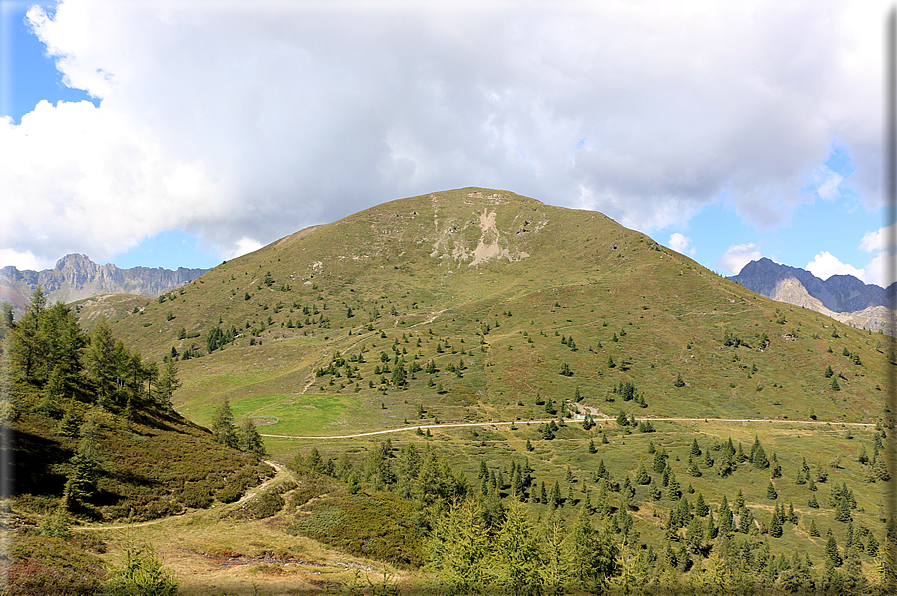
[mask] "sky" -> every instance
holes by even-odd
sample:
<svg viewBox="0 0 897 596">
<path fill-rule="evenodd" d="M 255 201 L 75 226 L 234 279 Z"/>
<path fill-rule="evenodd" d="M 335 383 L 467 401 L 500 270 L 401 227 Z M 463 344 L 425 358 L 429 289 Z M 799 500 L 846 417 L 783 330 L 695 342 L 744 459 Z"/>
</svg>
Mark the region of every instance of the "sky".
<svg viewBox="0 0 897 596">
<path fill-rule="evenodd" d="M 313 224 L 328 223 L 387 200 L 473 185 L 508 190 L 558 206 L 599 211 L 724 275 L 736 274 L 749 260 L 765 257 L 827 277 L 844 272 L 882 286 L 885 210 L 882 206 L 884 25 L 887 3 L 819 0 L 782 2 L 531 1 L 493 2 L 227 1 L 178 0 L 25 2 L 0 0 L 0 266 L 42 270 L 73 251 L 121 267 L 212 267 Z"/>
</svg>

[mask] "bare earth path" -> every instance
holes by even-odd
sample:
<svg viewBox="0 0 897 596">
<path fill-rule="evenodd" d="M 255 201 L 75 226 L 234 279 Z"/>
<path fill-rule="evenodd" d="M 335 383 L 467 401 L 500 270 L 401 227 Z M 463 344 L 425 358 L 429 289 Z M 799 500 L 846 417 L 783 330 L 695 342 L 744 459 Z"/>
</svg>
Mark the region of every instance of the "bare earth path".
<svg viewBox="0 0 897 596">
<path fill-rule="evenodd" d="M 302 436 L 263 434 L 260 436 L 274 438 L 324 440 L 356 438 L 424 429 L 433 429 L 457 427 L 471 427 L 504 426 L 548 423 L 552 421 L 557 421 L 557 417 L 548 419 L 507 422 L 450 423 L 442 424 L 416 425 L 384 430 L 344 435 L 328 436 Z M 873 423 L 826 422 L 828 421 L 800 420 L 752 419 L 687 418 L 636 418 L 636 421 L 652 421 L 693 422 L 756 423 L 798 424 L 807 425 L 839 425 L 855 427 L 875 427 Z M 615 422 L 617 418 L 606 417 L 593 419 L 598 423 L 606 423 Z"/>
<path fill-rule="evenodd" d="M 271 478 L 254 488 L 246 492 L 241 499 L 233 503 L 228 504 L 217 509 L 220 511 L 224 511 L 238 506 L 246 502 L 267 489 L 271 486 L 287 478 L 292 478 L 292 474 L 283 464 L 270 460 L 262 460 L 267 464 L 274 468 L 277 473 Z M 190 514 L 206 510 L 189 510 L 180 514 L 137 523 L 113 525 L 72 526 L 72 531 L 95 531 L 127 529 L 132 528 L 152 525 L 181 518 Z"/>
</svg>

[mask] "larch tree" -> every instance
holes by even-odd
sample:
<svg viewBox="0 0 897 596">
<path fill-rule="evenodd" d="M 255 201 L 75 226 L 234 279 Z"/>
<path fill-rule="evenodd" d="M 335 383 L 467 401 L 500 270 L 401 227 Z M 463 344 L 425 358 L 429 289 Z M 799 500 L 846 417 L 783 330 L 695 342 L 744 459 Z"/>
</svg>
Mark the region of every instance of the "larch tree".
<svg viewBox="0 0 897 596">
<path fill-rule="evenodd" d="M 225 397 L 217 409 L 215 415 L 212 426 L 212 433 L 216 441 L 225 445 L 236 448 L 238 447 L 238 440 L 236 430 L 233 424 L 234 420 L 234 416 L 229 404 L 229 400 Z"/>
</svg>

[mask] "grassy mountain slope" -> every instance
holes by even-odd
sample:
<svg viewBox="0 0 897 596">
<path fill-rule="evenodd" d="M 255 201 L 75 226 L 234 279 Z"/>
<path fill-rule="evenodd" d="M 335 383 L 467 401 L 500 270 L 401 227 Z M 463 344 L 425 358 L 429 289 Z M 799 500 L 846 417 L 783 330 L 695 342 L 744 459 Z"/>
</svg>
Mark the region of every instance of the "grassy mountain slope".
<svg viewBox="0 0 897 596">
<path fill-rule="evenodd" d="M 811 311 L 764 299 L 597 213 L 556 208 L 505 192 L 463 189 L 386 203 L 332 224 L 303 231 L 219 267 L 177 292 L 167 295 L 116 324 L 116 332 L 145 353 L 161 356 L 172 349 L 204 355 L 211 327 L 236 330 L 239 338 L 206 358 L 181 363 L 185 385 L 179 397 L 194 419 L 206 423 L 213 404 L 228 394 L 241 414 L 275 415 L 281 421 L 268 431 L 318 433 L 315 419 L 340 418 L 339 427 L 372 430 L 417 414 L 416 403 L 434 400 L 445 405 L 442 420 L 537 417 L 536 394 L 549 395 L 555 400 L 573 397 L 578 386 L 585 404 L 615 415 L 622 404 L 604 401 L 615 384 L 630 381 L 644 394 L 648 406 L 639 413 L 656 416 L 806 418 L 811 408 L 827 420 L 876 421 L 886 369 L 885 337 L 848 328 Z M 411 405 L 372 414 L 367 409 L 384 401 L 379 375 L 373 372 L 382 350 L 394 361 L 396 340 L 406 364 L 434 361 L 438 375 L 417 374 L 400 396 Z M 315 377 L 315 371 L 328 366 L 335 353 L 354 357 L 364 347 L 364 363 L 354 363 L 361 378 Z M 312 407 L 292 425 L 282 414 L 298 402 Z M 445 370 L 461 358 L 466 368 L 460 377 Z M 838 374 L 839 391 L 823 373 L 828 365 Z M 750 347 L 724 346 L 727 333 Z M 427 386 L 430 376 L 442 384 L 443 392 Z M 324 401 L 331 414 L 319 416 L 321 406 L 310 401 Z M 565 363 L 573 376 L 558 374 Z M 388 373 L 386 402 L 392 401 Z M 575 351 L 564 344 L 572 335 Z M 674 387 L 678 375 L 686 386 Z"/>
<path fill-rule="evenodd" d="M 92 417 L 96 427 L 93 449 L 99 462 L 96 478 L 96 492 L 76 513 L 87 521 L 118 520 L 142 521 L 181 513 L 187 508 L 207 508 L 217 501 L 229 502 L 239 498 L 247 488 L 256 485 L 272 473 L 270 467 L 247 455 L 225 447 L 213 441 L 209 432 L 177 415 L 169 415 L 151 410 L 139 412 L 129 425 L 123 418 L 108 411 L 90 411 L 85 404 L 76 403 L 77 418 L 82 421 Z M 69 437 L 59 434 L 59 421 L 33 411 L 40 397 L 21 390 L 18 395 L 20 413 L 15 425 L 15 479 L 18 504 L 35 511 L 53 511 L 64 488 L 72 457 L 78 450 L 82 437 Z"/>
<path fill-rule="evenodd" d="M 177 352 L 183 385 L 173 400 L 181 415 L 208 426 L 216 407 L 227 396 L 238 419 L 248 416 L 261 426 L 271 456 L 286 461 L 315 447 L 325 459 L 347 456 L 366 488 L 366 459 L 390 436 L 394 452 L 409 444 L 438 446 L 478 489 L 480 461 L 505 477 L 501 498 L 510 499 L 511 463 L 529 462 L 535 479 L 524 497 L 534 514 L 547 515 L 553 508 L 533 498 L 539 485 L 559 485 L 564 500 L 559 515 L 568 516 L 589 500 L 614 527 L 632 516 L 642 544 L 661 554 L 672 540 L 664 524 L 679 503 L 652 469 L 652 446 L 668 450 L 670 469 L 693 505 L 699 493 L 714 508 L 741 495 L 757 522 L 744 537 L 755 555 L 767 545 L 774 556 L 807 553 L 821 575 L 828 529 L 843 547 L 849 533 L 884 542 L 886 499 L 870 460 L 887 446 L 882 425 L 884 394 L 893 366 L 887 359 L 890 337 L 845 326 L 818 313 L 761 297 L 597 213 L 556 208 L 509 192 L 467 188 L 389 202 L 331 224 L 307 229 L 218 267 L 182 289 L 163 296 L 115 323 L 115 333 L 153 358 Z M 310 520 L 352 519 L 355 504 L 339 489 L 340 496 L 311 498 L 294 513 L 285 509 L 280 518 L 293 530 Z M 781 477 L 741 460 L 731 472 L 721 471 L 722 449 L 729 438 L 747 454 L 756 437 L 781 462 Z M 606 421 L 590 429 L 561 415 L 567 410 L 614 418 L 622 411 L 639 419 L 674 417 L 693 420 L 654 422 L 654 434 Z M 797 516 L 776 539 L 765 533 L 776 505 L 793 504 Z M 631 501 L 624 508 L 619 484 L 634 479 L 640 462 L 646 465 L 661 494 L 635 482 Z M 840 486 L 848 486 L 854 499 L 852 526 L 833 520 Z M 341 536 L 309 525 L 304 534 L 336 545 Z M 402 427 L 412 429 L 387 435 L 329 438 Z M 608 493 L 599 472 L 603 464 L 618 484 Z M 546 419 L 558 420 L 557 438 L 546 440 Z M 874 557 L 868 550 L 861 556 L 864 571 L 872 574 Z M 805 460 L 817 480 L 812 489 L 801 471 Z M 689 464 L 693 439 L 706 454 Z M 430 426 L 430 437 L 413 432 L 416 425 Z M 695 569 L 714 564 L 698 554 Z M 478 423 L 484 426 L 448 427 L 446 423 Z M 720 556 L 721 540 L 706 552 Z M 767 496 L 772 483 L 778 498 Z"/>
</svg>

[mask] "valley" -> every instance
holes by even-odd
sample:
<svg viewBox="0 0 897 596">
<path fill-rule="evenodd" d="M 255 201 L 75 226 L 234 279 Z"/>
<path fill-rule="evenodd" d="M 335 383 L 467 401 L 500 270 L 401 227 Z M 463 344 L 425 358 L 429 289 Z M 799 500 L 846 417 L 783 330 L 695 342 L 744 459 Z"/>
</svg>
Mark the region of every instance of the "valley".
<svg viewBox="0 0 897 596">
<path fill-rule="evenodd" d="M 502 529 L 521 507 L 542 561 L 522 592 L 594 593 L 845 593 L 887 589 L 893 563 L 893 411 L 894 345 L 891 335 L 853 328 L 812 310 L 766 299 L 598 213 L 557 208 L 505 191 L 468 188 L 393 201 L 330 224 L 298 232 L 249 255 L 229 261 L 179 288 L 120 310 L 110 329 L 148 361 L 176 363 L 180 387 L 171 395 L 171 415 L 214 430 L 226 402 L 237 425 L 250 421 L 264 440 L 268 465 L 251 486 L 266 486 L 242 503 L 264 503 L 255 515 L 240 517 L 241 503 L 215 499 L 161 524 L 120 524 L 114 518 L 78 520 L 108 545 L 102 559 L 115 562 L 131 541 L 147 541 L 179 576 L 184 594 L 320 593 L 337 589 L 397 590 L 402 593 L 467 591 L 439 540 L 468 506 L 478 508 L 479 530 L 491 545 L 501 545 Z M 545 575 L 551 532 L 563 527 L 572 537 L 585 522 L 597 532 L 584 543 L 563 542 L 568 563 L 602 544 L 614 562 L 600 580 L 569 568 L 555 585 Z M 487 593 L 511 584 L 484 570 L 479 577 Z"/>
</svg>

